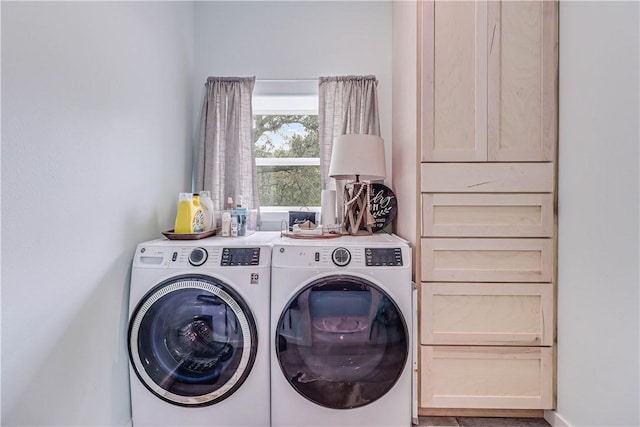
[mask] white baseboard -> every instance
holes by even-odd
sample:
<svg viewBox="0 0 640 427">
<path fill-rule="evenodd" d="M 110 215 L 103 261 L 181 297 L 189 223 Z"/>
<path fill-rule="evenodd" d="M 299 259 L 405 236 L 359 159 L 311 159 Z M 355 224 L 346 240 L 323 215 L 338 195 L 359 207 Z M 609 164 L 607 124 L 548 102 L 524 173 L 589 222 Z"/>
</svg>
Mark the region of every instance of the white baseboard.
<svg viewBox="0 0 640 427">
<path fill-rule="evenodd" d="M 544 410 L 544 419 L 553 427 L 571 427 L 567 421 L 555 411 L 551 410 Z"/>
</svg>

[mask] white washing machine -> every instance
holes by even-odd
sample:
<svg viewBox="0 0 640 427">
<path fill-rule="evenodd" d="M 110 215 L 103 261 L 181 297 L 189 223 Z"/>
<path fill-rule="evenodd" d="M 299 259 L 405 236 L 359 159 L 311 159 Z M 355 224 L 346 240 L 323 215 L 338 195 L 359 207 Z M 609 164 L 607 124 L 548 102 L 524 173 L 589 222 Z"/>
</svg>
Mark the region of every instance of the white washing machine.
<svg viewBox="0 0 640 427">
<path fill-rule="evenodd" d="M 280 233 L 256 233 L 250 236 L 233 238 L 214 237 L 200 240 L 171 240 L 161 239 L 143 243 L 137 247 L 133 261 L 129 310 L 130 318 L 128 336 L 133 426 L 209 426 L 216 427 L 257 426 L 264 427 L 270 425 L 269 370 L 269 309 L 271 245 Z"/>
<path fill-rule="evenodd" d="M 414 288 L 411 278 L 411 250 L 406 241 L 389 234 L 375 234 L 370 236 L 346 236 L 330 239 L 302 239 L 282 238 L 274 244 L 272 258 L 271 327 L 271 372 L 272 426 L 311 427 L 321 426 L 406 427 L 413 423 L 415 378 L 414 373 Z"/>
</svg>

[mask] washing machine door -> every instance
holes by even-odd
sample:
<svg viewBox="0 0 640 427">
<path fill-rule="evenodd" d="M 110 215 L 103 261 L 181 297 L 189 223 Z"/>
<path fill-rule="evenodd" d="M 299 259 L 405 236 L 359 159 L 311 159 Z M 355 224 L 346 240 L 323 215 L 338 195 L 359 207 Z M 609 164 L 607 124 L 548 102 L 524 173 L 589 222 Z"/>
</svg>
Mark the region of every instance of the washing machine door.
<svg viewBox="0 0 640 427">
<path fill-rule="evenodd" d="M 179 406 L 202 406 L 214 404 L 233 394 L 244 382 L 253 366 L 257 350 L 257 333 L 255 321 L 245 301 L 227 284 L 212 277 L 201 275 L 190 275 L 172 278 L 158 285 L 142 299 L 132 315 L 129 327 L 129 352 L 132 365 L 138 377 L 148 389 L 162 399 Z"/>
<path fill-rule="evenodd" d="M 403 372 L 409 353 L 408 329 L 401 311 L 390 296 L 379 287 L 365 279 L 346 275 L 332 275 L 309 283 L 293 296 L 280 315 L 276 335 L 276 354 L 282 372 L 292 387 L 305 398 L 321 406 L 336 409 L 346 409 L 364 406 L 377 400 L 390 391 Z"/>
</svg>

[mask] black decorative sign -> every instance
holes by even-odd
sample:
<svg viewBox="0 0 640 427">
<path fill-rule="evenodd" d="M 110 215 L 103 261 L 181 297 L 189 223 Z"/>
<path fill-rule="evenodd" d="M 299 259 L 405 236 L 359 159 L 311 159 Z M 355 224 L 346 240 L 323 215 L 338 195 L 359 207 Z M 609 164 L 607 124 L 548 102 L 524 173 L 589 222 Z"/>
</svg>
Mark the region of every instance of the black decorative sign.
<svg viewBox="0 0 640 427">
<path fill-rule="evenodd" d="M 316 211 L 289 211 L 289 231 L 292 231 L 294 224 L 301 224 L 307 221 L 311 221 L 315 226 L 316 222 Z"/>
<path fill-rule="evenodd" d="M 375 221 L 372 227 L 373 233 L 380 231 L 392 222 L 397 213 L 397 200 L 393 191 L 388 187 L 383 184 L 371 183 L 370 200 L 370 210 Z"/>
</svg>

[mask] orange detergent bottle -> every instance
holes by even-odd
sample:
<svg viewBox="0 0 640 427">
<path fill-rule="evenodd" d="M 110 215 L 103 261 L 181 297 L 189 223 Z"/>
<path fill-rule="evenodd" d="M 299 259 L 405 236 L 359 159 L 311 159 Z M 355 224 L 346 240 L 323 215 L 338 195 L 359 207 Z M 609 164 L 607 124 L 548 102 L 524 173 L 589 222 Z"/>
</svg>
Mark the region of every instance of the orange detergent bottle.
<svg viewBox="0 0 640 427">
<path fill-rule="evenodd" d="M 179 198 L 177 212 L 174 229 L 174 233 L 198 233 L 204 231 L 204 215 L 200 205 L 198 196 L 191 193 L 179 193 Z"/>
</svg>

